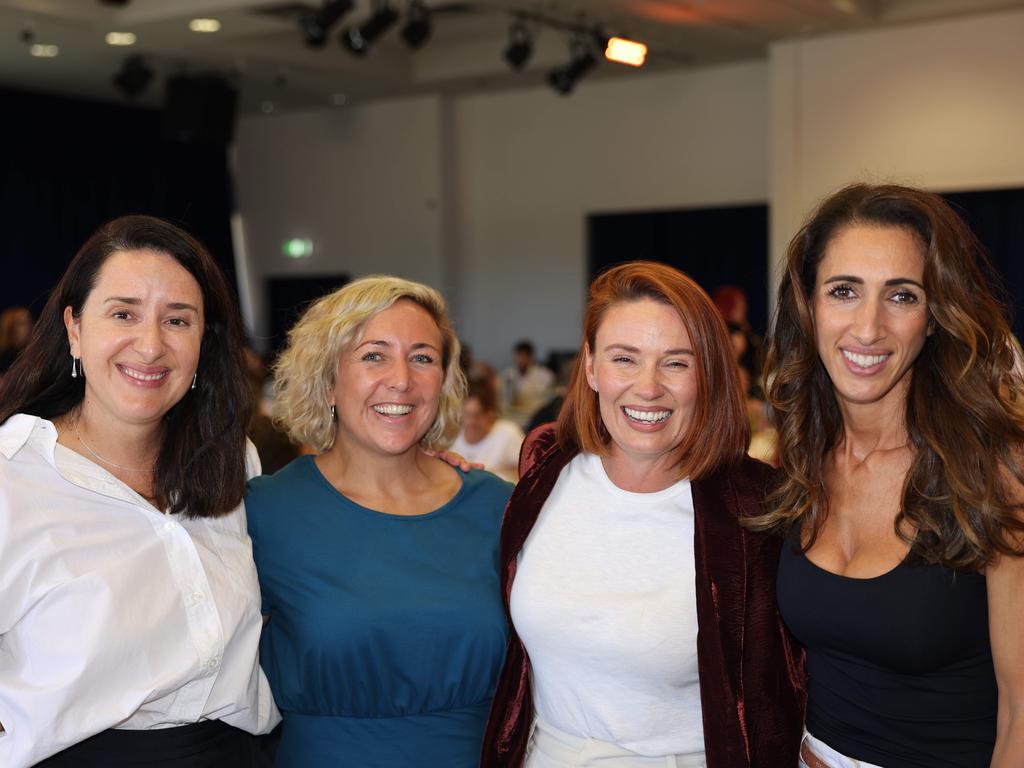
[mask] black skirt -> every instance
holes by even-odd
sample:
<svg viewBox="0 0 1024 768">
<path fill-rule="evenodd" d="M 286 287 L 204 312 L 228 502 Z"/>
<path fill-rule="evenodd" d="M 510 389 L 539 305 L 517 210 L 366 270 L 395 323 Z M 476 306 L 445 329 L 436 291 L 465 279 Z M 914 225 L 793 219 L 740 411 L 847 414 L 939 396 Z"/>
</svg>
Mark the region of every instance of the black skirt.
<svg viewBox="0 0 1024 768">
<path fill-rule="evenodd" d="M 127 730 L 113 729 L 102 732 L 37 764 L 41 768 L 266 768 L 270 764 L 252 735 L 217 720 L 177 727 L 149 730 Z"/>
</svg>

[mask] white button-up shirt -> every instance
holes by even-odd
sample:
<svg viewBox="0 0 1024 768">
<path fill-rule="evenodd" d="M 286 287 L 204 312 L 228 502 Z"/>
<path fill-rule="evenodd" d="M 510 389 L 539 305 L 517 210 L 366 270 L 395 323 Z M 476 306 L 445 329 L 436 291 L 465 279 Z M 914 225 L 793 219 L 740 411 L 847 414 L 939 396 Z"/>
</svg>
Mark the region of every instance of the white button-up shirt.
<svg viewBox="0 0 1024 768">
<path fill-rule="evenodd" d="M 165 515 L 98 465 L 57 443 L 57 431 L 51 422 L 19 413 L 0 426 L 0 725 L 0 767 L 26 767 L 108 728 L 153 729 L 217 719 L 252 733 L 267 733 L 280 719 L 257 658 L 261 625 L 259 588 L 242 506 L 223 517 L 194 519 Z M 250 443 L 247 460 L 250 475 L 258 472 L 258 459 Z"/>
</svg>

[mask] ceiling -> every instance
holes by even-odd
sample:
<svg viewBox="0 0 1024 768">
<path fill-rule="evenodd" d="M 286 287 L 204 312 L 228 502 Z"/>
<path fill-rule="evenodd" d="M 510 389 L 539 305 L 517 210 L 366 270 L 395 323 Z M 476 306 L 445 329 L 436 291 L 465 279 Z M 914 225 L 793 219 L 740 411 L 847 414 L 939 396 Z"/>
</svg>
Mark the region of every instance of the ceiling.
<svg viewBox="0 0 1024 768">
<path fill-rule="evenodd" d="M 129 101 L 111 82 L 127 56 L 141 55 L 157 76 L 134 101 L 157 105 L 164 76 L 215 73 L 227 78 L 240 90 L 242 112 L 278 112 L 314 108 L 342 108 L 371 99 L 420 93 L 481 91 L 541 85 L 550 69 L 568 62 L 571 30 L 599 26 L 607 33 L 628 35 L 649 45 L 648 64 L 640 70 L 603 61 L 587 78 L 642 77 L 645 73 L 765 58 L 770 42 L 1021 7 L 1024 0 L 424 0 L 431 12 L 432 35 L 420 50 L 410 51 L 398 34 L 402 19 L 361 59 L 340 47 L 336 34 L 346 27 L 363 22 L 375 7 L 387 1 L 404 16 L 409 0 L 361 0 L 333 27 L 327 44 L 319 50 L 305 45 L 299 30 L 299 16 L 320 7 L 322 0 L 132 0 L 123 3 L 95 0 L 0 0 L 0 86 L 112 101 Z M 516 13 L 523 14 L 534 38 L 534 54 L 522 71 L 512 71 L 502 57 Z M 219 32 L 201 33 L 188 29 L 192 18 L 213 18 L 220 22 Z M 105 37 L 111 31 L 134 33 L 137 42 L 126 48 L 106 44 Z M 60 53 L 51 59 L 30 56 L 32 45 L 56 45 Z"/>
</svg>

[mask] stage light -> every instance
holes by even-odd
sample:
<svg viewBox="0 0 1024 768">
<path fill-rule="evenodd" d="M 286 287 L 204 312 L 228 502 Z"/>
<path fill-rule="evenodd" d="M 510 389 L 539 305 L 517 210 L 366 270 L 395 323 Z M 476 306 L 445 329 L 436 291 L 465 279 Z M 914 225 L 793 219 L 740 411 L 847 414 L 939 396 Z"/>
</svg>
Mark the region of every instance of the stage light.
<svg viewBox="0 0 1024 768">
<path fill-rule="evenodd" d="M 420 0 L 412 0 L 409 4 L 406 21 L 401 31 L 401 36 L 408 47 L 414 50 L 420 48 L 431 35 L 432 27 L 429 10 Z"/>
<path fill-rule="evenodd" d="M 376 9 L 367 21 L 357 27 L 349 27 L 340 34 L 340 43 L 354 55 L 365 56 L 369 51 L 373 43 L 391 27 L 399 19 L 399 13 L 386 4 L 382 4 Z"/>
<path fill-rule="evenodd" d="M 337 23 L 339 19 L 353 8 L 354 4 L 353 0 L 325 0 L 321 8 L 315 11 L 308 11 L 302 14 L 299 22 L 304 41 L 309 47 L 321 47 L 326 43 L 331 27 Z"/>
<path fill-rule="evenodd" d="M 646 44 L 616 36 L 608 39 L 604 51 L 605 58 L 610 61 L 636 67 L 644 66 L 647 50 Z"/>
<path fill-rule="evenodd" d="M 533 53 L 533 40 L 527 27 L 525 20 L 520 17 L 512 23 L 509 33 L 509 42 L 503 54 L 505 61 L 515 70 L 522 70 Z"/>
<path fill-rule="evenodd" d="M 54 44 L 45 44 L 35 43 L 30 45 L 30 55 L 34 57 L 43 58 L 53 58 L 59 55 L 59 47 Z"/>
<path fill-rule="evenodd" d="M 141 56 L 133 56 L 126 58 L 120 70 L 113 78 L 114 85 L 128 98 L 134 98 L 142 93 L 154 77 L 154 71 Z"/>
<path fill-rule="evenodd" d="M 598 63 L 590 45 L 580 38 L 572 43 L 572 56 L 570 61 L 567 65 L 551 70 L 546 78 L 548 82 L 560 95 L 568 95 L 573 89 L 579 79 Z"/>
</svg>

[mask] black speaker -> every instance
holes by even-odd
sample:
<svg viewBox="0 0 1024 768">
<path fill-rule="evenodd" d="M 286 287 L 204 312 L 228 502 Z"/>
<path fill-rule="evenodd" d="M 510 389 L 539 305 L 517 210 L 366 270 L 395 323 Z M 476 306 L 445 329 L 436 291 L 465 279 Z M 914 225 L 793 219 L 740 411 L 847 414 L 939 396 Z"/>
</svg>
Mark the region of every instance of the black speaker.
<svg viewBox="0 0 1024 768">
<path fill-rule="evenodd" d="M 238 92 L 224 78 L 214 75 L 180 75 L 167 79 L 165 87 L 162 127 L 165 138 L 178 141 L 220 145 L 228 145 L 233 137 L 238 98 Z"/>
</svg>

